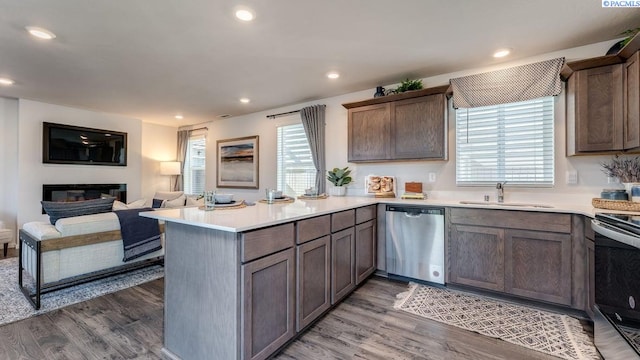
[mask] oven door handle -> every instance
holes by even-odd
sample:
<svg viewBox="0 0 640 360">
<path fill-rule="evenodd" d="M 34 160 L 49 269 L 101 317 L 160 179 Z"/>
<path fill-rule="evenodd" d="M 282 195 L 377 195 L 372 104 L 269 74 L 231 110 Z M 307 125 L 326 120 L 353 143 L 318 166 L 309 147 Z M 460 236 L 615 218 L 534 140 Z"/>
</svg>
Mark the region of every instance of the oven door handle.
<svg viewBox="0 0 640 360">
<path fill-rule="evenodd" d="M 593 219 L 591 222 L 591 224 L 593 231 L 599 234 L 611 239 L 640 249 L 640 237 L 631 234 L 622 229 L 614 228 L 597 220 Z"/>
</svg>

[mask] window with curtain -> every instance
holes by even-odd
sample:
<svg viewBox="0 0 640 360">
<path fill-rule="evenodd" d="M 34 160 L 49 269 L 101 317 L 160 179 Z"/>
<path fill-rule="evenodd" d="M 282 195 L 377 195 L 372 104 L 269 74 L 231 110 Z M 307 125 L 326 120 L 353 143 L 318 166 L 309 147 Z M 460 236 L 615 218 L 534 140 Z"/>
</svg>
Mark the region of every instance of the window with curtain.
<svg viewBox="0 0 640 360">
<path fill-rule="evenodd" d="M 554 180 L 554 101 L 552 96 L 548 96 L 526 101 L 480 107 L 456 109 L 456 185 L 493 185 L 498 182 L 506 181 L 511 185 L 553 186 Z"/>
<path fill-rule="evenodd" d="M 191 137 L 188 142 L 187 151 L 185 162 L 183 178 L 184 178 L 184 190 L 186 194 L 202 194 L 205 190 L 205 168 L 206 140 L 204 135 L 197 135 Z"/>
<path fill-rule="evenodd" d="M 283 191 L 283 194 L 294 197 L 303 194 L 305 189 L 314 186 L 316 171 L 313 162 L 310 148 L 302 123 L 298 124 L 279 126 L 277 129 L 277 189 Z"/>
</svg>

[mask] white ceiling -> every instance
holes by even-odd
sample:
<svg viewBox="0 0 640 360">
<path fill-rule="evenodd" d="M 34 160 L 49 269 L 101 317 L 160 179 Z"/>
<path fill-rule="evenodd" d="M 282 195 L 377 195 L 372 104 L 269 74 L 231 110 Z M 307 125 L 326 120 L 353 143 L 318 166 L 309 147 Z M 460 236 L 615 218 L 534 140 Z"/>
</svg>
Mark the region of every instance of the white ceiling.
<svg viewBox="0 0 640 360">
<path fill-rule="evenodd" d="M 0 0 L 0 76 L 15 79 L 16 85 L 0 88 L 0 96 L 22 98 L 130 116 L 145 121 L 178 126 L 214 120 L 221 114 L 240 115 L 396 83 L 406 78 L 420 78 L 494 64 L 499 61 L 490 56 L 499 47 L 513 48 L 512 55 L 506 61 L 617 38 L 622 31 L 640 26 L 640 8 L 602 8 L 601 0 L 476 0 L 460 1 L 424 0 L 327 0 L 323 1 L 285 0 L 183 0 Z M 44 27 L 58 35 L 55 40 L 47 42 L 30 37 L 23 28 L 29 25 Z M 239 5 L 251 7 L 258 17 L 251 23 L 242 23 L 233 17 L 233 8 Z M 333 69 L 342 75 L 338 80 L 328 80 L 325 75 Z M 250 104 L 240 104 L 239 97 L 251 98 Z M 176 113 L 184 114 L 185 120 L 173 119 Z"/>
</svg>

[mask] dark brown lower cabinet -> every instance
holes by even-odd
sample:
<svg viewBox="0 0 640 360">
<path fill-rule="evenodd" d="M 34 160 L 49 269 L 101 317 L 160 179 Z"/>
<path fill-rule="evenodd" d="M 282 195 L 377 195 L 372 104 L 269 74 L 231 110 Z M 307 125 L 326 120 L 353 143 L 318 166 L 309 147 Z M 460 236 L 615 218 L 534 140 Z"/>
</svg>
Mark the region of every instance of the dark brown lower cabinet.
<svg viewBox="0 0 640 360">
<path fill-rule="evenodd" d="M 331 234 L 331 271 L 332 275 L 331 286 L 331 303 L 334 304 L 340 300 L 356 287 L 355 274 L 355 232 L 353 227 Z"/>
<path fill-rule="evenodd" d="M 242 311 L 244 315 L 242 321 L 242 359 L 265 359 L 295 335 L 295 283 L 294 248 L 285 250 L 245 264 L 241 266 L 242 285 Z"/>
<path fill-rule="evenodd" d="M 375 271 L 376 265 L 376 245 L 377 241 L 375 220 L 371 220 L 364 223 L 356 225 L 355 230 L 355 237 L 356 247 L 355 251 L 356 259 L 355 263 L 356 273 L 356 284 L 359 284 Z"/>
<path fill-rule="evenodd" d="M 450 282 L 482 288 L 497 291 L 504 291 L 504 229 L 461 225 L 451 225 L 450 252 L 451 265 Z"/>
<path fill-rule="evenodd" d="M 505 234 L 505 292 L 533 299 L 552 302 L 558 304 L 571 305 L 572 301 L 571 292 L 571 234 L 566 234 L 506 229 Z"/>
<path fill-rule="evenodd" d="M 323 237 L 297 246 L 297 331 L 300 331 L 314 320 L 330 307 L 331 303 L 330 292 L 331 272 L 330 253 L 330 236 Z"/>
</svg>

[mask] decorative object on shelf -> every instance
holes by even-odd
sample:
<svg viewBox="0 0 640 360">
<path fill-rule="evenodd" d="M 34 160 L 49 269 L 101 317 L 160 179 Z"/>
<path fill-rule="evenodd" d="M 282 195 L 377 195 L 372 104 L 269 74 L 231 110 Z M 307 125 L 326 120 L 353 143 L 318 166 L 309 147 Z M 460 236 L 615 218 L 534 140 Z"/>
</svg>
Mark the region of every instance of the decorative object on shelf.
<svg viewBox="0 0 640 360">
<path fill-rule="evenodd" d="M 386 198 L 391 197 L 395 197 L 395 178 L 392 176 L 386 176 L 370 175 L 365 178 L 365 192 L 368 194 L 373 194 L 377 197 L 381 197 Z"/>
<path fill-rule="evenodd" d="M 259 181 L 258 182 L 259 148 L 259 136 L 250 136 L 248 137 L 220 140 L 217 141 L 217 182 L 216 186 L 220 188 L 243 188 L 258 189 Z"/>
<path fill-rule="evenodd" d="M 627 44 L 631 41 L 638 32 L 640 32 L 640 27 L 633 29 L 629 29 L 619 34 L 619 35 L 623 35 L 627 36 L 626 38 L 617 42 L 607 51 L 606 55 L 615 55 Z"/>
<path fill-rule="evenodd" d="M 375 91 L 374 97 L 378 97 L 385 96 L 385 88 L 381 86 L 377 86 L 376 89 L 376 93 Z"/>
<path fill-rule="evenodd" d="M 611 200 L 624 200 L 624 201 L 628 200 L 628 195 L 625 189 L 604 189 L 601 193 L 601 197 L 602 199 Z"/>
<path fill-rule="evenodd" d="M 399 86 L 393 91 L 396 93 L 401 93 L 407 91 L 414 90 L 418 90 L 423 88 L 422 80 L 420 79 L 415 80 L 411 80 L 407 79 L 401 82 L 400 86 Z"/>
<path fill-rule="evenodd" d="M 333 168 L 333 170 L 329 170 L 327 178 L 334 186 L 332 190 L 332 195 L 337 196 L 344 196 L 346 192 L 346 188 L 344 186 L 352 182 L 351 176 L 350 178 L 351 170 L 347 167 L 341 169 L 339 168 Z"/>
<path fill-rule="evenodd" d="M 171 185 L 171 180 L 173 176 L 180 175 L 181 173 L 181 163 L 177 161 L 162 161 L 164 162 L 160 162 L 160 174 L 169 176 L 169 186 L 170 184 L 169 191 L 173 189 Z"/>
</svg>

